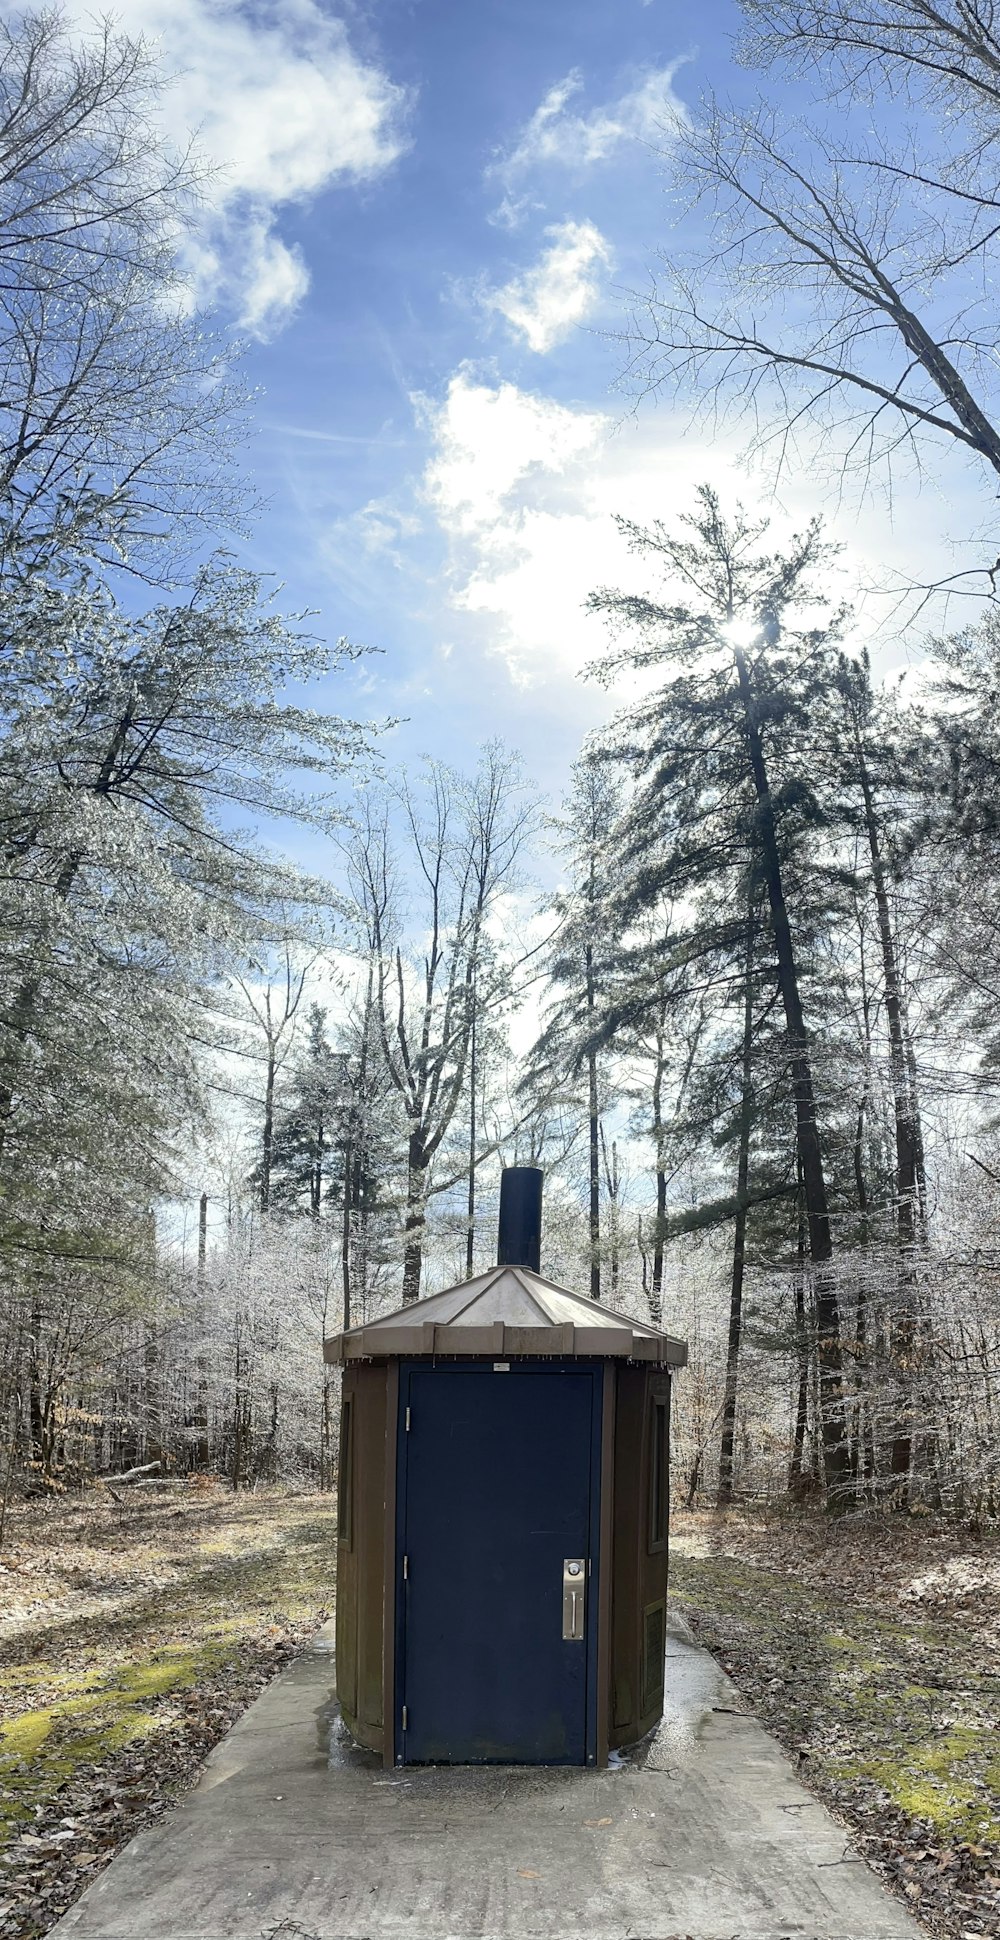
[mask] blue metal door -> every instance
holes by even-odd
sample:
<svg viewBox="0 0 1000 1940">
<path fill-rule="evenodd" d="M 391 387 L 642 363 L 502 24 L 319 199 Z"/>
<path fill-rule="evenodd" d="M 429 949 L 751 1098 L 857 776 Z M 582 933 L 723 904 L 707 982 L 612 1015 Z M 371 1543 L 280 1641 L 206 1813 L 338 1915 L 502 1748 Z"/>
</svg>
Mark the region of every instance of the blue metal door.
<svg viewBox="0 0 1000 1940">
<path fill-rule="evenodd" d="M 397 1517 L 396 1760 L 400 1762 L 593 1764 L 596 1753 L 597 1538 L 599 1525 L 601 1369 L 577 1363 L 491 1363 L 408 1366 L 401 1368 Z M 566 1637 L 574 1619 L 580 1636 Z"/>
</svg>

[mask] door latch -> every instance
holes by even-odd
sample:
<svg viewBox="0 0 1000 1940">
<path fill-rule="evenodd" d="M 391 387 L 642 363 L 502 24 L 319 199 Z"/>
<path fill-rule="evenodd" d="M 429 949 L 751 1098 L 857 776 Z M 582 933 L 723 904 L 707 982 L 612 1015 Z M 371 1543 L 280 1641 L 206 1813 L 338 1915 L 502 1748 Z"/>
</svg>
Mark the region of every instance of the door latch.
<svg viewBox="0 0 1000 1940">
<path fill-rule="evenodd" d="M 564 1641 L 582 1641 L 584 1637 L 585 1598 L 586 1588 L 586 1559 L 565 1559 L 563 1570 L 563 1619 L 562 1636 Z"/>
</svg>

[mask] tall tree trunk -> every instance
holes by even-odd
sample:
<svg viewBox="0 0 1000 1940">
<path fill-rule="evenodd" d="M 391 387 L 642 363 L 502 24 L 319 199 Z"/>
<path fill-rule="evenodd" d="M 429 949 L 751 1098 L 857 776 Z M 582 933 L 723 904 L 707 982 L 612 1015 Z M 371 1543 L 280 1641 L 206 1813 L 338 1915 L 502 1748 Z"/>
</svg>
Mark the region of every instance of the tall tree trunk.
<svg viewBox="0 0 1000 1940">
<path fill-rule="evenodd" d="M 758 806 L 757 823 L 774 936 L 779 982 L 785 1015 L 796 1118 L 797 1146 L 801 1164 L 817 1324 L 821 1428 L 826 1488 L 831 1502 L 843 1502 L 850 1487 L 850 1461 L 845 1419 L 839 1306 L 832 1271 L 833 1243 L 806 1028 L 782 876 L 774 812 L 749 669 L 744 652 L 734 649 L 746 727 L 749 759 Z"/>
<path fill-rule="evenodd" d="M 322 1207 L 326 1144 L 326 1129 L 321 1112 L 316 1121 L 314 1141 L 314 1149 L 315 1155 L 309 1173 L 310 1216 L 316 1221 L 321 1217 Z"/>
<path fill-rule="evenodd" d="M 471 1280 L 474 1270 L 475 1217 L 476 1207 L 476 1149 L 477 1127 L 476 1120 L 477 1098 L 477 1047 L 475 982 L 473 978 L 469 1050 L 470 1089 L 469 1137 L 466 1256 L 466 1278 Z"/>
<path fill-rule="evenodd" d="M 890 1042 L 890 1063 L 893 1093 L 896 1167 L 896 1212 L 900 1244 L 903 1251 L 912 1250 L 918 1235 L 920 1216 L 918 1185 L 918 1154 L 922 1144 L 917 1100 L 910 1082 L 902 995 L 879 828 L 863 742 L 856 726 L 855 745 L 872 869 L 883 970 L 887 1028 Z"/>
<path fill-rule="evenodd" d="M 240 1326 L 237 1319 L 234 1347 L 234 1385 L 233 1440 L 231 1479 L 233 1491 L 238 1493 L 243 1478 L 245 1431 L 245 1417 L 243 1387 L 243 1362 L 241 1353 Z"/>
<path fill-rule="evenodd" d="M 744 999 L 737 1178 L 737 1207 L 734 1229 L 727 1359 L 720 1444 L 718 1506 L 724 1507 L 732 1500 L 734 1480 L 734 1449 L 742 1323 L 742 1304 L 745 1264 L 750 1139 L 752 1116 L 753 978 L 755 917 L 752 896 L 748 904 L 746 933 Z"/>
<path fill-rule="evenodd" d="M 333 1430 L 332 1407 L 332 1381 L 326 1372 L 324 1376 L 321 1411 L 320 1454 L 320 1491 L 331 1490 L 333 1483 Z"/>
<path fill-rule="evenodd" d="M 592 1038 L 596 1000 L 593 947 L 589 942 L 585 950 L 586 998 L 588 1021 L 587 1069 L 588 1073 L 589 1169 L 590 1297 L 599 1302 L 601 1293 L 600 1222 L 600 1127 L 597 1055 Z"/>
<path fill-rule="evenodd" d="M 351 1324 L 352 1256 L 352 1231 L 356 1165 L 351 1144 L 345 1147 L 342 1221 L 341 1238 L 342 1324 L 345 1333 Z"/>
<path fill-rule="evenodd" d="M 408 1139 L 407 1201 L 404 1228 L 403 1302 L 408 1305 L 419 1298 L 422 1267 L 422 1254 L 426 1223 L 426 1184 L 427 1160 L 424 1150 L 422 1131 L 418 1128 Z"/>
<path fill-rule="evenodd" d="M 870 1484 L 875 1468 L 874 1437 L 871 1413 L 871 1371 L 868 1266 L 870 1237 L 869 1200 L 863 1160 L 863 1144 L 870 1086 L 866 1079 L 856 1118 L 853 1159 L 862 1251 L 858 1272 L 856 1293 L 855 1364 L 857 1372 L 856 1431 L 854 1458 L 855 1472 L 866 1486 Z"/>
<path fill-rule="evenodd" d="M 662 1024 L 658 1021 L 656 1040 L 656 1057 L 652 1090 L 653 1130 L 656 1169 L 655 1174 L 656 1210 L 653 1244 L 651 1288 L 649 1299 L 650 1313 L 654 1326 L 661 1326 L 663 1310 L 663 1275 L 665 1242 L 667 1185 L 665 1155 L 665 1127 L 663 1118 L 664 1036 Z"/>
<path fill-rule="evenodd" d="M 808 1420 L 809 1356 L 806 1323 L 805 1295 L 802 1274 L 798 1273 L 795 1278 L 794 1296 L 796 1333 L 798 1344 L 798 1373 L 792 1453 L 789 1474 L 789 1492 L 794 1496 L 802 1493 L 804 1485 L 804 1452 Z"/>
<path fill-rule="evenodd" d="M 612 1141 L 612 1165 L 613 1191 L 611 1195 L 610 1214 L 611 1231 L 610 1235 L 611 1303 L 617 1308 L 618 1302 L 620 1275 L 620 1222 L 619 1213 L 620 1173 L 617 1143 Z"/>
<path fill-rule="evenodd" d="M 207 1364 L 203 1337 L 207 1319 L 206 1310 L 207 1225 L 208 1195 L 204 1191 L 200 1196 L 199 1207 L 197 1287 L 198 1291 L 198 1329 L 202 1337 L 197 1358 L 197 1409 L 196 1424 L 198 1432 L 195 1448 L 195 1465 L 204 1471 L 209 1464 L 208 1411 L 208 1387 Z"/>
<path fill-rule="evenodd" d="M 353 1224 L 349 1268 L 349 1281 L 345 1288 L 345 1311 L 366 1317 L 368 1242 L 370 1218 L 366 1172 L 366 1163 L 370 1134 L 368 1096 L 370 1035 L 373 1025 L 374 959 L 369 955 L 366 992 L 358 1068 L 352 1111 L 352 1151 L 351 1199 Z"/>
<path fill-rule="evenodd" d="M 367 1273 L 370 1213 L 367 1183 L 360 1150 L 354 1155 L 351 1193 L 352 1197 L 353 1224 L 350 1260 L 350 1310 L 353 1317 L 359 1314 L 363 1319 L 366 1315 Z"/>
<path fill-rule="evenodd" d="M 44 1462 L 44 1435 L 41 1356 L 43 1313 L 41 1306 L 36 1301 L 31 1308 L 29 1318 L 28 1357 L 28 1434 L 30 1457 L 34 1462 Z"/>
<path fill-rule="evenodd" d="M 276 1044 L 269 1031 L 267 1041 L 267 1059 L 261 1161 L 260 1208 L 265 1213 L 269 1210 L 274 1132 L 274 1104 L 276 1065 Z"/>
<path fill-rule="evenodd" d="M 143 1359 L 145 1440 L 145 1460 L 162 1461 L 166 1469 L 167 1451 L 165 1447 L 160 1382 L 160 1345 L 157 1325 L 154 1318 L 145 1324 L 145 1338 Z"/>
<path fill-rule="evenodd" d="M 918 1285 L 915 1255 L 923 1233 L 922 1198 L 919 1181 L 922 1135 L 916 1091 L 911 1081 L 912 1048 L 908 1045 L 904 1019 L 903 999 L 878 822 L 864 744 L 855 709 L 853 717 L 856 761 L 863 802 L 881 949 L 894 1111 L 895 1157 L 895 1209 L 900 1261 L 897 1310 L 893 1328 L 893 1358 L 898 1385 L 910 1390 L 892 1434 L 890 1449 L 890 1472 L 898 1490 L 901 1505 L 907 1493 L 913 1458 L 912 1416 L 915 1397 L 912 1392 L 912 1374 L 917 1332 Z"/>
<path fill-rule="evenodd" d="M 601 1124 L 600 1137 L 607 1201 L 607 1238 L 611 1288 L 610 1297 L 612 1306 L 617 1307 L 620 1278 L 620 1226 L 619 1209 L 621 1178 L 617 1142 L 612 1140 L 609 1156 L 603 1125 Z"/>
</svg>

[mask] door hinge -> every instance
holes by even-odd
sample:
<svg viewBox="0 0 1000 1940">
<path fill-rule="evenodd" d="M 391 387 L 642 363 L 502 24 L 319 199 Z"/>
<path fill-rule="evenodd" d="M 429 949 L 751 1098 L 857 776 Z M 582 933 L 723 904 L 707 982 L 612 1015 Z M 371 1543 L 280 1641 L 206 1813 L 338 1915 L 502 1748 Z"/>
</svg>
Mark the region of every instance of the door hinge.
<svg viewBox="0 0 1000 1940">
<path fill-rule="evenodd" d="M 408 1405 L 405 1410 L 405 1432 L 409 1433 L 411 1426 L 411 1410 Z"/>
<path fill-rule="evenodd" d="M 404 1581 L 408 1581 L 408 1555 L 404 1555 L 402 1572 Z"/>
<path fill-rule="evenodd" d="M 408 1723 L 408 1714 L 407 1707 L 404 1703 L 402 1707 L 401 1726 L 404 1733 L 407 1729 Z"/>
</svg>

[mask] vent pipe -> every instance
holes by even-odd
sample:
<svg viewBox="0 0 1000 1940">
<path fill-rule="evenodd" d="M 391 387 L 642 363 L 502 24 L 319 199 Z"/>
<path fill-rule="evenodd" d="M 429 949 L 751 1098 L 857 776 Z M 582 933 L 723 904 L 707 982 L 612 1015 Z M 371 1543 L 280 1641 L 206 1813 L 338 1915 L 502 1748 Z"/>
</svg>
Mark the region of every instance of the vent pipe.
<svg viewBox="0 0 1000 1940">
<path fill-rule="evenodd" d="M 540 1271 L 540 1253 L 543 1175 L 541 1168 L 533 1166 L 511 1166 L 502 1168 L 501 1177 L 497 1265 L 523 1266 L 535 1272 Z"/>
</svg>

